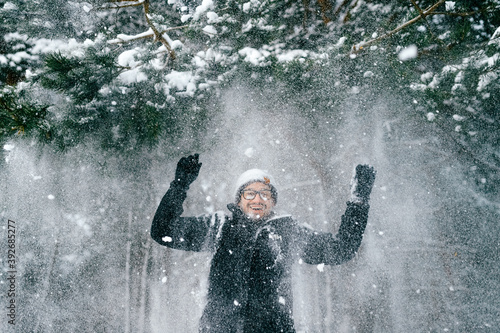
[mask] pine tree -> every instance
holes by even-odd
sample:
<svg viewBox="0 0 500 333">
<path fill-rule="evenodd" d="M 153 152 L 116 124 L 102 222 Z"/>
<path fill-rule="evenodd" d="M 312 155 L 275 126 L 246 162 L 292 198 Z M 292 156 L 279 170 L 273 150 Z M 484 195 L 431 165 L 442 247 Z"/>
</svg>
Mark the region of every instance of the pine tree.
<svg viewBox="0 0 500 333">
<path fill-rule="evenodd" d="M 30 259 L 32 274 L 27 274 L 25 285 L 31 290 L 47 285 L 43 292 L 57 290 L 49 301 L 62 311 L 67 303 L 63 293 L 86 293 L 82 281 L 97 276 L 106 278 L 95 288 L 114 297 L 114 281 L 107 281 L 109 271 L 121 277 L 124 271 L 128 282 L 126 323 L 81 318 L 68 310 L 57 323 L 58 314 L 53 310 L 40 326 L 72 322 L 74 328 L 95 326 L 95 330 L 131 328 L 138 307 L 144 315 L 149 248 L 143 231 L 132 218 L 145 219 L 162 187 L 164 180 L 150 179 L 144 170 L 178 156 L 176 152 L 211 146 L 203 140 L 215 140 L 213 121 L 223 115 L 222 91 L 240 84 L 262 94 L 268 102 L 268 118 L 279 117 L 273 107 L 286 109 L 298 121 L 285 139 L 322 181 L 321 191 L 329 198 L 335 194 L 330 173 L 339 165 L 335 143 L 328 139 L 310 146 L 316 133 L 327 133 L 350 117 L 371 117 L 371 106 L 390 95 L 399 97 L 390 118 L 384 121 L 384 137 L 389 148 L 404 152 L 407 141 L 423 144 L 441 159 L 430 166 L 419 166 L 418 172 L 431 174 L 437 193 L 444 198 L 435 212 L 436 229 L 432 239 L 440 246 L 411 249 L 395 259 L 414 255 L 416 263 L 425 265 L 428 252 L 444 256 L 450 248 L 460 248 L 456 255 L 440 262 L 449 272 L 447 278 L 462 281 L 467 293 L 448 296 L 443 289 L 430 290 L 433 313 L 415 317 L 431 330 L 464 314 L 471 321 L 456 331 L 476 331 L 476 323 L 487 323 L 497 297 L 482 289 L 485 285 L 496 291 L 498 284 L 496 262 L 490 256 L 497 251 L 497 235 L 499 172 L 499 100 L 500 2 L 496 0 L 478 2 L 430 0 L 415 1 L 321 0 L 316 1 L 262 0 L 242 2 L 232 0 L 108 1 L 12 1 L 5 3 L 1 9 L 0 70 L 0 143 L 34 137 L 43 146 L 68 154 L 69 166 L 59 160 L 55 173 L 92 169 L 107 182 L 97 189 L 84 189 L 97 198 L 85 208 L 74 208 L 77 198 L 50 209 L 90 211 L 96 246 L 90 254 L 84 251 L 84 246 L 67 235 L 68 243 L 78 245 L 67 252 L 84 258 L 79 263 L 66 263 L 66 275 L 58 277 L 51 268 L 50 277 L 40 282 L 35 278 L 44 272 Z M 386 295 L 370 294 L 361 308 L 375 311 L 366 318 L 355 311 L 350 315 L 369 332 L 377 325 L 392 325 L 390 315 L 376 311 L 392 311 Z M 389 289 L 404 285 L 400 280 L 392 287 L 385 271 L 376 266 L 379 282 Z M 99 147 L 99 154 L 80 162 L 87 147 Z M 392 161 L 402 170 L 411 170 L 413 160 Z M 333 330 L 341 325 L 330 318 L 321 328 Z M 112 317 L 123 315 L 120 308 L 103 310 Z M 414 281 L 410 268 L 399 276 Z M 406 216 L 418 220 L 409 208 L 403 206 Z M 329 295 L 346 296 L 346 291 L 329 291 Z M 37 239 L 29 239 L 34 248 L 43 246 Z M 55 259 L 58 246 L 46 250 Z M 102 266 L 94 264 L 104 257 L 110 262 Z M 403 172 L 400 179 L 412 179 L 412 175 Z M 93 295 L 86 294 L 85 303 L 91 304 Z M 419 301 L 412 291 L 407 300 Z M 134 193 L 133 203 L 123 192 Z M 161 154 L 150 148 L 161 144 Z M 107 253 L 105 243 L 117 253 Z M 468 298 L 475 300 L 472 306 L 463 301 Z M 354 100 L 357 108 L 345 109 Z M 355 304 L 354 296 L 348 295 L 350 304 Z M 456 311 L 454 300 L 463 307 Z M 464 185 L 449 188 L 449 183 Z M 122 255 L 129 266 L 123 267 Z M 364 139 L 356 136 L 356 145 Z M 110 240 L 111 231 L 118 234 Z"/>
</svg>

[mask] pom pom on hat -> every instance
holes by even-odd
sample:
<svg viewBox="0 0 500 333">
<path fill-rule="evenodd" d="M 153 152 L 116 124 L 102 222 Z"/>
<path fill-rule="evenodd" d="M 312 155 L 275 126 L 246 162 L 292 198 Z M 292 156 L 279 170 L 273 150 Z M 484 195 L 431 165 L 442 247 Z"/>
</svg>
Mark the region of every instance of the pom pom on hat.
<svg viewBox="0 0 500 333">
<path fill-rule="evenodd" d="M 271 194 L 275 204 L 277 203 L 277 191 L 274 185 L 275 184 L 274 179 L 267 171 L 259 169 L 251 169 L 246 171 L 237 179 L 235 189 L 235 202 L 239 203 L 243 189 L 250 184 L 256 182 L 260 182 L 269 186 L 271 190 Z"/>
</svg>

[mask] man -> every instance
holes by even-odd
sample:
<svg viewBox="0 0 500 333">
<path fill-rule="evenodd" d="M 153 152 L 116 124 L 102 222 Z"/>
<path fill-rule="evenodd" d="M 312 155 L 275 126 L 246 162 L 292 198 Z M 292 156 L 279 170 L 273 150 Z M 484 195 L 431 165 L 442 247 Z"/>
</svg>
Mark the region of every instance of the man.
<svg viewBox="0 0 500 333">
<path fill-rule="evenodd" d="M 175 178 L 160 204 L 154 217 L 150 234 L 157 243 L 176 249 L 194 251 L 209 251 L 213 253 L 210 269 L 207 303 L 200 321 L 199 331 L 205 333 L 254 333 L 295 332 L 292 311 L 291 264 L 300 258 L 304 263 L 336 265 L 350 260 L 358 250 L 367 221 L 369 207 L 368 203 L 375 176 L 374 168 L 366 165 L 358 165 L 351 185 L 351 199 L 348 203 L 337 235 L 312 230 L 299 224 L 289 216 L 278 216 L 272 211 L 278 201 L 278 193 L 272 177 L 262 170 L 252 169 L 241 175 L 236 184 L 235 202 L 228 205 L 231 216 L 216 214 L 212 216 L 182 217 L 183 205 L 189 185 L 197 178 L 201 165 L 198 154 L 181 158 L 178 163 Z"/>
</svg>

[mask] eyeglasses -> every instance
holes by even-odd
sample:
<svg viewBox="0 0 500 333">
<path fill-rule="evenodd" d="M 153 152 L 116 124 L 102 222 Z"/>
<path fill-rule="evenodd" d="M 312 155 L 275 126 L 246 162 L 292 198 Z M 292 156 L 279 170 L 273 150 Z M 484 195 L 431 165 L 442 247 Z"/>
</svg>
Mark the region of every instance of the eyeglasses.
<svg viewBox="0 0 500 333">
<path fill-rule="evenodd" d="M 263 190 L 259 191 L 251 190 L 244 190 L 242 194 L 242 197 L 247 200 L 251 200 L 255 198 L 258 193 L 259 195 L 262 200 L 267 200 L 271 199 L 272 195 L 270 190 Z"/>
</svg>

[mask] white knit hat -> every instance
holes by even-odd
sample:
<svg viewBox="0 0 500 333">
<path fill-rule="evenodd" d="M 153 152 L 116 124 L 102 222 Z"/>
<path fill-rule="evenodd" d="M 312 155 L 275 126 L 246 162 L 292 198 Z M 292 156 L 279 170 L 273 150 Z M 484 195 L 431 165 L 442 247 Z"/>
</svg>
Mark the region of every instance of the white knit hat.
<svg viewBox="0 0 500 333">
<path fill-rule="evenodd" d="M 251 169 L 246 171 L 237 179 L 235 189 L 235 202 L 239 203 L 241 197 L 241 193 L 245 187 L 252 183 L 256 182 L 260 182 L 269 186 L 271 190 L 271 194 L 275 204 L 277 203 L 277 191 L 275 187 L 274 179 L 267 171 L 259 169 Z"/>
</svg>

